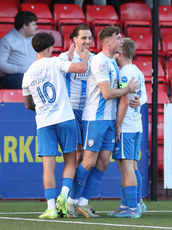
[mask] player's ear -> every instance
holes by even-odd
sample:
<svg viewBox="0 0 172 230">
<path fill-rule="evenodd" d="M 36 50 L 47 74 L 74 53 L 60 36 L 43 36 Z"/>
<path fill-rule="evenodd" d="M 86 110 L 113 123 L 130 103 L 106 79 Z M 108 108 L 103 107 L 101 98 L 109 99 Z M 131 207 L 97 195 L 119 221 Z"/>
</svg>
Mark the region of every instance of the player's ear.
<svg viewBox="0 0 172 230">
<path fill-rule="evenodd" d="M 73 43 L 76 44 L 77 37 L 73 37 Z"/>
</svg>

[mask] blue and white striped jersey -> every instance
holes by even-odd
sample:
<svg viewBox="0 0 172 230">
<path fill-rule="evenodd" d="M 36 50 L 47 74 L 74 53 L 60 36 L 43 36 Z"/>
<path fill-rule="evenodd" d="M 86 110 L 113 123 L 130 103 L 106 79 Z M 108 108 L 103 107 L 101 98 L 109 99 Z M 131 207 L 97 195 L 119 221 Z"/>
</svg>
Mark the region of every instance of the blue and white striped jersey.
<svg viewBox="0 0 172 230">
<path fill-rule="evenodd" d="M 73 109 L 82 110 L 84 109 L 86 100 L 86 91 L 87 79 L 90 74 L 90 64 L 94 54 L 90 53 L 91 57 L 89 58 L 88 63 L 87 71 L 84 73 L 64 73 L 64 76 L 68 92 L 71 104 Z M 72 60 L 72 62 L 77 63 L 79 63 L 81 60 L 79 56 L 76 52 L 74 52 L 74 56 Z M 61 53 L 59 56 L 61 60 L 65 61 L 67 60 L 68 52 L 64 52 L 66 53 Z"/>
<path fill-rule="evenodd" d="M 111 88 L 118 88 L 118 74 L 119 72 L 115 59 L 111 59 L 101 52 L 100 53 L 94 56 L 92 60 L 91 67 L 91 73 L 87 80 L 87 98 L 85 107 L 83 113 L 82 120 L 88 120 L 86 121 L 97 120 L 114 120 L 116 119 L 117 107 L 117 99 L 115 98 L 116 99 L 105 100 L 103 97 L 99 87 L 98 88 L 98 83 L 105 81 L 110 81 L 110 84 Z"/>
</svg>

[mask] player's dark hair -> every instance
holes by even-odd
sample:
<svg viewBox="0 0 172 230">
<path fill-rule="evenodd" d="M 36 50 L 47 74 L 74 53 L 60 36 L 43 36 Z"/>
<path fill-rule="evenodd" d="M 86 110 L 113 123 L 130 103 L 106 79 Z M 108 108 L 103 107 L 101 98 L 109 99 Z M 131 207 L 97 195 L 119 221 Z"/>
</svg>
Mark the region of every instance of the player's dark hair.
<svg viewBox="0 0 172 230">
<path fill-rule="evenodd" d="M 32 40 L 32 45 L 34 49 L 37 53 L 41 52 L 49 47 L 53 46 L 55 42 L 55 40 L 52 34 L 50 32 L 50 34 L 43 32 L 38 32 L 40 33 L 35 34 Z"/>
<path fill-rule="evenodd" d="M 116 35 L 120 33 L 120 28 L 115 26 L 108 26 L 106 27 L 105 27 L 98 33 L 100 41 L 102 42 L 100 43 L 103 43 L 105 38 L 110 37 L 114 34 L 116 34 Z"/>
<path fill-rule="evenodd" d="M 91 28 L 86 24 L 80 24 L 80 25 L 76 27 L 70 35 L 70 39 L 74 40 L 73 39 L 73 38 L 78 36 L 79 35 L 79 31 L 82 30 L 90 30 L 91 32 Z"/>
<path fill-rule="evenodd" d="M 129 38 L 127 37 L 123 39 L 124 43 L 123 42 L 122 52 L 123 56 L 127 58 L 132 59 L 134 55 L 135 51 L 135 42 Z"/>
<path fill-rule="evenodd" d="M 36 15 L 32 12 L 28 11 L 19 11 L 15 17 L 14 25 L 16 30 L 18 30 L 22 28 L 24 24 L 27 25 L 29 25 L 29 23 L 35 21 L 35 23 L 38 19 Z"/>
</svg>

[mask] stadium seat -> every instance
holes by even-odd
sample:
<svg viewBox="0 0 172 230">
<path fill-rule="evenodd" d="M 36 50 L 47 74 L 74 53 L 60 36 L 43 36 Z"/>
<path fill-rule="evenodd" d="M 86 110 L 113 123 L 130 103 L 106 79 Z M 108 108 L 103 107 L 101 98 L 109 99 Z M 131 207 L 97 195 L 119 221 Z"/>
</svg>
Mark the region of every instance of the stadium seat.
<svg viewBox="0 0 172 230">
<path fill-rule="evenodd" d="M 164 122 L 157 122 L 157 139 L 159 144 L 162 144 L 164 140 Z M 148 125 L 149 131 L 149 142 L 151 142 L 151 137 L 152 133 L 151 129 L 152 131 L 152 124 L 150 121 Z M 149 146 L 151 145 L 150 143 Z"/>
<path fill-rule="evenodd" d="M 38 18 L 37 24 L 38 24 L 39 29 L 55 29 L 55 23 L 50 10 L 47 4 L 39 3 L 21 3 L 21 10 L 23 11 L 27 10 L 32 12 L 36 14 Z"/>
<path fill-rule="evenodd" d="M 152 56 L 152 34 L 150 33 L 134 33 L 130 35 L 130 38 L 134 41 L 136 46 L 135 59 L 137 59 L 137 56 Z M 164 58 L 164 54 L 162 50 L 161 51 L 161 46 L 160 41 L 159 39 L 158 48 L 158 54 L 162 59 Z"/>
<path fill-rule="evenodd" d="M 133 60 L 133 64 L 135 64 L 143 73 L 145 77 L 145 81 L 150 82 L 152 81 L 152 60 Z M 164 73 L 163 67 L 160 61 L 158 63 L 158 81 L 161 82 L 167 82 L 167 80 L 165 76 L 165 71 Z"/>
<path fill-rule="evenodd" d="M 7 32 L 5 33 L 9 32 L 13 27 L 14 29 L 14 24 L 12 23 L 9 24 L 5 23 L 0 23 L 0 32 Z"/>
<path fill-rule="evenodd" d="M 6 23 L 7 25 L 7 23 L 12 24 L 14 23 L 14 19 L 18 11 L 18 9 L 19 7 L 17 3 L 13 2 L 0 2 L 0 24 Z"/>
<path fill-rule="evenodd" d="M 54 9 L 53 13 L 55 22 L 58 29 L 61 33 L 62 34 L 69 31 L 71 26 L 76 26 L 82 23 L 86 23 L 86 20 L 83 12 L 80 6 L 76 4 L 54 4 Z"/>
<path fill-rule="evenodd" d="M 130 3 L 125 3 L 120 5 L 119 10 L 119 17 L 121 22 L 124 29 L 124 33 L 127 37 L 129 33 L 130 27 L 132 27 L 136 28 L 136 30 L 140 27 L 142 27 L 142 34 L 144 30 L 149 31 L 149 30 L 151 31 L 152 24 L 151 11 L 150 7 L 144 3 L 128 2 Z"/>
<path fill-rule="evenodd" d="M 159 5 L 159 26 L 160 32 L 160 36 L 161 38 L 163 34 L 172 33 L 172 6 L 164 5 Z"/>
<path fill-rule="evenodd" d="M 164 103 L 170 103 L 170 101 L 168 97 L 168 88 L 167 84 L 159 82 L 158 85 L 158 105 L 164 105 Z M 145 82 L 146 90 L 148 99 L 147 102 L 148 104 L 152 104 L 152 83 L 148 82 Z"/>
<path fill-rule="evenodd" d="M 23 99 L 22 90 L 18 89 L 0 89 L 0 101 L 1 103 L 10 102 L 23 102 Z"/>
<path fill-rule="evenodd" d="M 162 49 L 164 53 L 166 56 L 167 60 L 170 59 L 172 52 L 172 33 L 170 34 L 162 34 Z M 172 31 L 172 28 L 171 29 Z"/>
<path fill-rule="evenodd" d="M 86 8 L 86 15 L 87 23 L 92 29 L 94 37 L 96 37 L 98 31 L 99 31 L 103 28 L 101 27 L 107 26 L 111 24 L 116 25 L 114 26 L 118 26 L 122 29 L 121 24 L 118 18 L 118 16 L 113 6 L 109 5 L 87 5 Z"/>
<path fill-rule="evenodd" d="M 50 8 L 51 1 L 53 0 L 26 0 L 22 2 L 29 3 L 42 3 L 47 4 Z"/>
<path fill-rule="evenodd" d="M 165 68 L 166 76 L 167 80 L 170 87 L 171 92 L 172 94 L 172 61 L 167 61 L 166 64 L 166 70 Z"/>
<path fill-rule="evenodd" d="M 60 32 L 55 30 L 47 30 L 39 29 L 41 30 L 37 30 L 37 33 L 42 31 L 43 32 L 51 33 L 53 36 L 55 40 L 55 43 L 53 49 L 53 56 L 58 56 L 55 54 L 59 54 L 64 51 L 64 49 L 62 43 L 62 38 Z"/>
</svg>

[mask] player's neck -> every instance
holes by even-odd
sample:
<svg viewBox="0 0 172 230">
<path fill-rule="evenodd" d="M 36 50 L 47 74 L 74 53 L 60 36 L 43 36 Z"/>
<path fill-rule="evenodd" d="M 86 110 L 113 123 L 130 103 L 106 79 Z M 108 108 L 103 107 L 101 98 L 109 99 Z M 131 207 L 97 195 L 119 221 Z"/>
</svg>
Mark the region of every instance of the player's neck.
<svg viewBox="0 0 172 230">
<path fill-rule="evenodd" d="M 132 60 L 127 58 L 128 59 L 124 58 L 120 63 L 120 66 L 121 68 L 126 65 L 132 64 Z"/>
<path fill-rule="evenodd" d="M 46 57 L 49 57 L 49 54 L 46 52 L 39 52 L 41 53 L 37 53 L 37 59 L 35 60 L 39 60 Z"/>
<path fill-rule="evenodd" d="M 80 56 L 82 52 L 82 51 L 76 48 L 75 48 L 74 52 L 78 54 Z"/>
<path fill-rule="evenodd" d="M 108 57 L 112 59 L 114 58 L 114 54 L 113 54 L 107 50 L 106 49 L 102 49 L 102 53 Z"/>
</svg>

